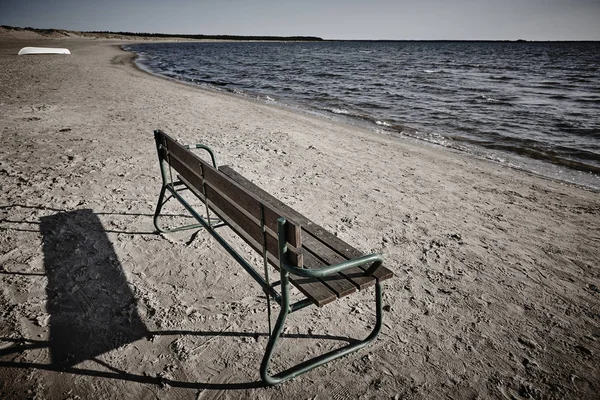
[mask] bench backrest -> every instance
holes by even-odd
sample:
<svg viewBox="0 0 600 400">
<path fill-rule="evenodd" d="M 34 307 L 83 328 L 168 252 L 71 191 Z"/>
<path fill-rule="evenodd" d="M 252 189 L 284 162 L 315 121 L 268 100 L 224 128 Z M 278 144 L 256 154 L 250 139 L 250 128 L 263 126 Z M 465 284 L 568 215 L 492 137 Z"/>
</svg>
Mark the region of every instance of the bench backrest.
<svg viewBox="0 0 600 400">
<path fill-rule="evenodd" d="M 190 151 L 162 131 L 156 130 L 155 136 L 160 161 L 168 163 L 201 200 L 206 202 L 212 210 L 255 250 L 262 255 L 264 245 L 266 247 L 268 260 L 275 266 L 279 266 L 278 256 L 277 221 L 280 216 L 286 217 L 286 236 L 288 251 L 287 263 L 302 267 L 302 256 L 301 229 L 300 225 L 292 221 L 271 206 L 265 203 L 230 178 Z"/>
</svg>

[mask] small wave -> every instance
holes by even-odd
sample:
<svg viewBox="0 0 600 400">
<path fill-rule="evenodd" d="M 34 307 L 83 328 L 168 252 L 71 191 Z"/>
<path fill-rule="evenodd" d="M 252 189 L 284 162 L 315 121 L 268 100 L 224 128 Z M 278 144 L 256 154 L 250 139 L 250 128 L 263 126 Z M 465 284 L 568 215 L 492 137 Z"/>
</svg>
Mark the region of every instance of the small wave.
<svg viewBox="0 0 600 400">
<path fill-rule="evenodd" d="M 581 98 L 574 100 L 578 103 L 589 104 L 600 104 L 600 98 L 593 98 L 587 97 L 589 98 Z"/>
<path fill-rule="evenodd" d="M 351 113 L 350 111 L 345 109 L 339 108 L 328 108 L 327 110 L 335 114 L 350 115 Z"/>
<path fill-rule="evenodd" d="M 438 70 L 426 69 L 421 72 L 423 72 L 429 74 L 439 73 L 443 73 L 446 71 L 442 70 Z"/>
<path fill-rule="evenodd" d="M 198 83 L 202 83 L 215 86 L 223 87 L 228 85 L 231 83 L 224 81 L 216 80 L 200 79 L 196 79 L 197 84 Z"/>
<path fill-rule="evenodd" d="M 531 85 L 531 87 L 536 88 L 549 89 L 564 88 L 568 86 L 563 82 L 557 81 L 553 81 L 545 80 L 547 81 L 542 81 L 536 84 Z"/>
<path fill-rule="evenodd" d="M 423 131 L 408 129 L 410 130 L 402 130 L 401 134 L 410 137 L 446 147 L 451 147 L 452 143 L 451 139 L 445 137 L 437 133 L 431 132 L 421 132 Z"/>
<path fill-rule="evenodd" d="M 516 78 L 505 76 L 496 76 L 492 75 L 491 77 L 490 75 L 490 79 L 501 81 L 511 81 L 515 79 Z"/>
<path fill-rule="evenodd" d="M 376 124 L 381 126 L 388 127 L 392 127 L 392 124 L 389 123 L 384 121 L 375 121 Z"/>
<path fill-rule="evenodd" d="M 316 73 L 312 76 L 319 78 L 338 78 L 343 76 L 343 75 L 335 73 L 327 72 L 319 72 L 317 73 Z"/>
<path fill-rule="evenodd" d="M 479 97 L 485 100 L 485 101 L 495 103 L 499 103 L 503 101 L 501 100 L 490 97 L 486 95 L 482 95 Z"/>
<path fill-rule="evenodd" d="M 589 76 L 571 76 L 566 78 L 566 80 L 570 82 L 581 83 L 591 83 L 592 81 Z"/>
</svg>

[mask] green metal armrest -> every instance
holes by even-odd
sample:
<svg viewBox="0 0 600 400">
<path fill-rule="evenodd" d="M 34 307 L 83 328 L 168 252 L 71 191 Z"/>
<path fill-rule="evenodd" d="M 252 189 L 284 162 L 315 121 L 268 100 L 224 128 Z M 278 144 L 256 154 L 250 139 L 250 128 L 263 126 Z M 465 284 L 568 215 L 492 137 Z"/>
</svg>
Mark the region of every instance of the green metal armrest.
<svg viewBox="0 0 600 400">
<path fill-rule="evenodd" d="M 182 145 L 187 149 L 201 149 L 205 150 L 209 153 L 214 168 L 217 168 L 215 155 L 214 154 L 212 150 L 207 146 L 200 144 L 191 144 L 189 145 Z"/>
<path fill-rule="evenodd" d="M 371 275 L 373 271 L 383 263 L 383 257 L 378 254 L 374 253 L 369 255 L 364 256 L 351 260 L 340 263 L 315 269 L 307 269 L 301 268 L 284 263 L 282 265 L 288 272 L 298 276 L 316 278 L 322 278 L 345 270 L 350 268 L 363 266 L 364 265 L 374 263 L 365 271 L 365 275 Z"/>
</svg>

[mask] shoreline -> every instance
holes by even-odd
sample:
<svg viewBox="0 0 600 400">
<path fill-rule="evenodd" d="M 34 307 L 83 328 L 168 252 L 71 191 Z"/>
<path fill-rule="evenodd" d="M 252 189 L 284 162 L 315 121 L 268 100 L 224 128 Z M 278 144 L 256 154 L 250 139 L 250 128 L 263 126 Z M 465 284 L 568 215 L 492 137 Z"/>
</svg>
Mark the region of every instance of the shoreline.
<svg viewBox="0 0 600 400">
<path fill-rule="evenodd" d="M 472 140 L 462 139 L 439 135 L 435 130 L 418 129 L 413 126 L 388 124 L 369 117 L 335 112 L 320 107 L 303 104 L 290 98 L 274 100 L 267 94 L 262 94 L 254 92 L 220 88 L 209 83 L 200 83 L 189 81 L 184 78 L 168 76 L 152 71 L 151 67 L 144 65 L 144 61 L 135 58 L 134 65 L 138 68 L 150 74 L 155 76 L 202 89 L 235 96 L 246 99 L 259 101 L 267 104 L 314 116 L 332 120 L 366 129 L 376 134 L 396 137 L 401 140 L 408 137 L 458 151 L 471 156 L 487 160 L 553 180 L 600 192 L 600 180 L 599 169 L 591 164 L 586 164 L 560 156 L 543 155 L 544 151 L 536 151 L 526 148 L 514 148 L 511 152 L 500 148 L 481 146 Z M 136 53 L 134 49 L 128 50 L 123 47 L 128 46 L 132 47 L 139 43 L 128 43 L 121 46 L 121 50 Z"/>
<path fill-rule="evenodd" d="M 135 67 L 132 54 L 119 48 L 121 41 L 70 40 L 52 42 L 72 49 L 72 56 L 24 58 L 12 55 L 22 42 L 0 41 L 0 173 L 3 190 L 0 200 L 0 310 L 0 388 L 0 398 L 37 396 L 54 400 L 68 395 L 88 398 L 103 392 L 107 398 L 192 398 L 213 397 L 299 399 L 350 396 L 366 398 L 520 397 L 524 393 L 537 397 L 594 399 L 600 389 L 598 364 L 600 307 L 600 200 L 595 192 L 523 172 L 439 146 L 374 134 L 366 129 L 196 87 L 154 76 Z M 266 344 L 266 305 L 259 287 L 252 286 L 241 267 L 204 231 L 157 236 L 151 220 L 161 184 L 152 131 L 159 128 L 187 143 L 202 141 L 214 150 L 219 165 L 226 164 L 268 192 L 364 252 L 380 252 L 396 277 L 384 283 L 384 328 L 372 346 L 272 389 L 256 385 L 260 360 Z M 373 322 L 372 293 L 367 290 L 319 309 L 311 307 L 290 317 L 276 368 L 337 344 L 318 335 L 361 338 Z M 64 370 L 55 362 L 58 355 L 73 352 L 78 363 Z M 93 332 L 99 350 L 85 355 L 87 329 Z M 258 265 L 260 260 L 223 229 L 244 255 Z M 118 336 L 98 324 L 108 317 Z M 74 346 L 58 341 L 67 332 Z M 176 216 L 183 211 L 173 206 L 165 211 Z M 105 293 L 115 294 L 107 305 Z"/>
</svg>

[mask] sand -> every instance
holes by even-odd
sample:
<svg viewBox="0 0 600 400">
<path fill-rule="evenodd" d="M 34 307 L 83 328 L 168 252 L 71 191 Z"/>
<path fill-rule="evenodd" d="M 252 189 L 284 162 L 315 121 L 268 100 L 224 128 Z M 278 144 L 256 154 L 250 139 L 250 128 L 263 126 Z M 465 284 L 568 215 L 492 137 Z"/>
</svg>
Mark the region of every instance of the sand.
<svg viewBox="0 0 600 400">
<path fill-rule="evenodd" d="M 402 137 L 397 138 L 331 120 L 151 76 L 133 67 L 132 56 L 106 40 L 20 40 L 3 38 L 0 47 L 0 399 L 205 399 L 213 398 L 357 399 L 596 398 L 600 387 L 600 197 L 597 192 L 539 177 L 445 148 Z M 396 276 L 384 284 L 384 328 L 374 345 L 281 385 L 267 388 L 260 383 L 258 368 L 267 341 L 266 300 L 260 289 L 206 231 L 161 236 L 154 233 L 152 216 L 161 183 L 152 133 L 157 127 L 187 143 L 201 142 L 214 148 L 219 164 L 227 164 L 255 183 L 364 252 L 381 252 Z M 321 308 L 312 307 L 291 315 L 274 367 L 280 368 L 343 343 L 339 337 L 363 338 L 374 319 L 373 291 L 364 291 Z M 73 55 L 18 57 L 16 52 L 25 45 L 68 47 Z M 260 267 L 260 257 L 240 245 L 240 251 Z M 174 205 L 166 210 L 174 216 L 186 214 Z"/>
</svg>

